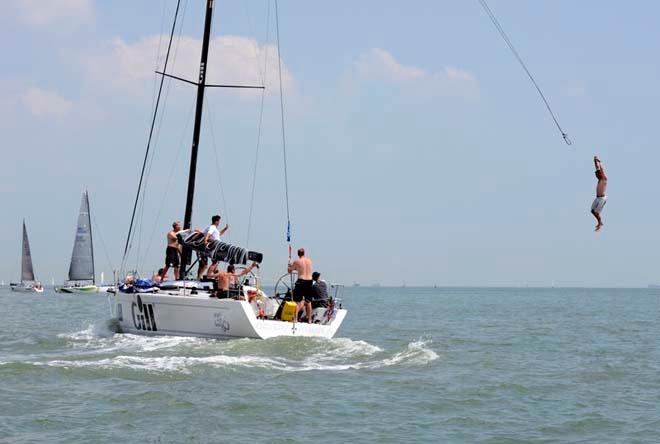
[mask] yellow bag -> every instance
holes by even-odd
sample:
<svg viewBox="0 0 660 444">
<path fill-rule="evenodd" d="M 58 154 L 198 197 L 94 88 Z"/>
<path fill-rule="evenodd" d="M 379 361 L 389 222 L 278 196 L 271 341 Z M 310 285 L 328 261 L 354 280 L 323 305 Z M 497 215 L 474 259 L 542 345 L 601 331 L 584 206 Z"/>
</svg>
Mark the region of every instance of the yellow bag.
<svg viewBox="0 0 660 444">
<path fill-rule="evenodd" d="M 281 320 L 286 321 L 293 321 L 296 307 L 298 305 L 294 302 L 289 301 L 285 302 L 284 303 L 281 315 Z"/>
</svg>

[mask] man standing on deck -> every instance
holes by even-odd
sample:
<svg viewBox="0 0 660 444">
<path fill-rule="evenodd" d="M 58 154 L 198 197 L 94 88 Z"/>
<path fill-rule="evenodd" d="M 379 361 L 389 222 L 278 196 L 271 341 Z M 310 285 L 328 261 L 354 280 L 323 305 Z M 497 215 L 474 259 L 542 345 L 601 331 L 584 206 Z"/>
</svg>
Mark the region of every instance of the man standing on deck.
<svg viewBox="0 0 660 444">
<path fill-rule="evenodd" d="M 300 308 L 304 306 L 308 323 L 312 322 L 312 311 L 311 302 L 314 297 L 312 274 L 313 267 L 311 259 L 305 256 L 305 252 L 304 248 L 299 248 L 297 253 L 299 258 L 292 262 L 289 261 L 287 269 L 289 273 L 297 272 L 298 276 L 293 292 L 293 301 L 297 303 L 294 318 L 297 321 Z"/>
<path fill-rule="evenodd" d="M 173 267 L 174 271 L 174 277 L 177 281 L 179 278 L 179 271 L 180 261 L 179 257 L 180 251 L 180 247 L 177 241 L 176 235 L 181 229 L 181 222 L 174 222 L 172 225 L 173 229 L 166 235 L 167 241 L 166 255 L 165 262 L 165 266 L 160 274 L 162 281 L 166 280 L 167 273 L 170 267 Z"/>
<path fill-rule="evenodd" d="M 220 215 L 214 215 L 211 219 L 211 224 L 202 232 L 205 234 L 204 243 L 205 247 L 211 241 L 220 239 L 220 236 L 224 234 L 228 229 L 228 224 L 221 230 L 217 230 L 220 223 L 221 217 Z M 198 280 L 201 280 L 202 276 L 208 265 L 208 258 L 202 253 L 200 252 L 198 272 Z M 213 260 L 210 268 L 209 269 L 209 274 L 214 274 L 217 270 L 217 260 Z"/>
<path fill-rule="evenodd" d="M 598 180 L 596 191 L 596 197 L 591 206 L 591 212 L 597 221 L 597 225 L 595 229 L 596 232 L 600 231 L 604 225 L 602 221 L 601 214 L 604 206 L 607 200 L 606 192 L 607 184 L 607 177 L 604 170 L 603 165 L 598 156 L 594 156 L 594 162 L 596 170 L 595 174 Z"/>
</svg>

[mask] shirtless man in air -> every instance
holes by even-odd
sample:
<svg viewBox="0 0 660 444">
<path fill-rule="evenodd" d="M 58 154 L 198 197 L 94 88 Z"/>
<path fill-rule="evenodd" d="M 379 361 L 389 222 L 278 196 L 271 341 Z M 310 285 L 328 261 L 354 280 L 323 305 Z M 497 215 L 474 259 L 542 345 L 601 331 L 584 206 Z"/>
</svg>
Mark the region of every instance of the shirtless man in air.
<svg viewBox="0 0 660 444">
<path fill-rule="evenodd" d="M 596 170 L 595 174 L 598 180 L 596 191 L 596 197 L 591 206 L 591 212 L 597 221 L 597 225 L 595 231 L 600 231 L 604 225 L 602 221 L 601 214 L 604 206 L 607 200 L 606 192 L 607 184 L 607 177 L 604 170 L 603 165 L 598 156 L 594 156 L 594 162 Z"/>
<path fill-rule="evenodd" d="M 180 252 L 180 247 L 178 243 L 176 235 L 181 229 L 181 222 L 174 222 L 172 225 L 173 229 L 167 233 L 167 243 L 165 265 L 160 275 L 163 282 L 166 278 L 169 268 L 172 267 L 174 271 L 174 276 L 175 280 L 179 280 Z"/>
<path fill-rule="evenodd" d="M 218 282 L 218 291 L 217 298 L 225 298 L 229 297 L 229 289 L 230 285 L 234 285 L 238 282 L 238 278 L 247 274 L 251 271 L 256 267 L 258 268 L 258 264 L 256 262 L 252 262 L 247 268 L 242 271 L 238 273 L 235 272 L 235 268 L 233 264 L 228 265 L 227 271 L 220 271 L 213 275 L 216 277 Z"/>
<path fill-rule="evenodd" d="M 294 261 L 288 263 L 287 269 L 289 273 L 296 271 L 298 276 L 293 292 L 293 301 L 297 304 L 294 318 L 297 322 L 299 309 L 304 306 L 308 323 L 312 322 L 312 308 L 311 303 L 314 296 L 312 273 L 313 266 L 310 258 L 306 257 L 304 248 L 300 248 L 297 253 L 299 258 Z"/>
</svg>

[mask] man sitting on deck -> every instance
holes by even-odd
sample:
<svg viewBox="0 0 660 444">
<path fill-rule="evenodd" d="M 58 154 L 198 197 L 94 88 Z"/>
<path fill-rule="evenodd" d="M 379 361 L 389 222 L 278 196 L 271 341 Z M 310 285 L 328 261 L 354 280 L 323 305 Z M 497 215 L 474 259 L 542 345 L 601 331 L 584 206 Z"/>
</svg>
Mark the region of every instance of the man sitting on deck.
<svg viewBox="0 0 660 444">
<path fill-rule="evenodd" d="M 314 298 L 313 303 L 321 307 L 327 307 L 328 294 L 327 285 L 325 281 L 320 279 L 320 273 L 315 271 L 312 275 L 313 282 Z"/>
<path fill-rule="evenodd" d="M 229 264 L 226 271 L 220 271 L 213 275 L 217 280 L 218 284 L 218 289 L 217 298 L 225 298 L 229 297 L 230 286 L 235 286 L 238 282 L 238 278 L 239 278 L 249 273 L 253 269 L 259 265 L 255 262 L 253 262 L 245 269 L 238 273 L 235 272 L 235 268 L 233 264 Z"/>
<path fill-rule="evenodd" d="M 304 306 L 308 323 L 311 323 L 312 317 L 312 309 L 311 302 L 314 297 L 312 274 L 313 267 L 311 259 L 305 256 L 305 252 L 304 248 L 299 248 L 297 253 L 299 258 L 294 261 L 288 263 L 287 269 L 289 273 L 297 272 L 298 279 L 293 290 L 293 302 L 297 303 L 294 318 L 297 322 L 300 308 Z"/>
</svg>

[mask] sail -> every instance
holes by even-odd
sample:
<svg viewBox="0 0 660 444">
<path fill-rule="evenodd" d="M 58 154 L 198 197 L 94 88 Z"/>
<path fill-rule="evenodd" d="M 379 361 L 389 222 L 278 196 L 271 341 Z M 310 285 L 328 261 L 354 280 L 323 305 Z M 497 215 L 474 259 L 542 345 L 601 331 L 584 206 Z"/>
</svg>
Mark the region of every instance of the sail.
<svg viewBox="0 0 660 444">
<path fill-rule="evenodd" d="M 35 281 L 35 279 L 31 256 L 31 254 L 27 231 L 25 224 L 25 221 L 23 221 L 23 230 L 22 253 L 22 262 L 21 277 L 21 281 Z"/>
<path fill-rule="evenodd" d="M 231 245 L 218 240 L 211 240 L 205 246 L 204 241 L 205 235 L 201 232 L 194 230 L 183 230 L 177 233 L 178 242 L 182 245 L 205 255 L 214 261 L 218 261 L 232 263 L 239 265 L 245 265 L 249 260 L 261 263 L 263 259 L 263 254 L 257 252 L 249 251 L 243 248 Z"/>
<path fill-rule="evenodd" d="M 70 281 L 94 281 L 94 269 L 93 250 L 92 235 L 90 213 L 88 196 L 87 192 L 84 192 L 82 198 L 78 220 L 74 244 L 68 277 Z"/>
</svg>

